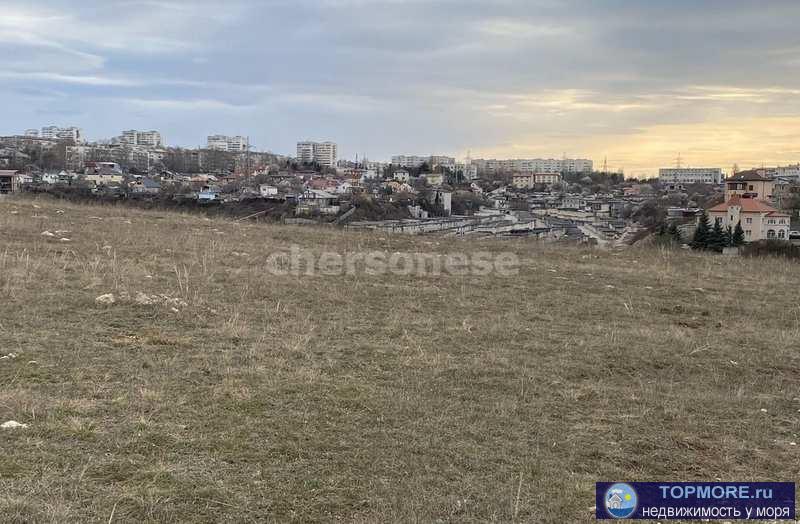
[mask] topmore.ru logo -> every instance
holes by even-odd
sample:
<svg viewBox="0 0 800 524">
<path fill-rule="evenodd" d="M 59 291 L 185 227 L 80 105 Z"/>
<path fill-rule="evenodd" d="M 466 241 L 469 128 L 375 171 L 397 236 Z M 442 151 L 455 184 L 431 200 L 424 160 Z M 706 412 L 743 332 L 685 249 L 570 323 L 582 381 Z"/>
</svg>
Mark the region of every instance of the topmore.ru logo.
<svg viewBox="0 0 800 524">
<path fill-rule="evenodd" d="M 625 483 L 618 483 L 613 485 L 606 491 L 604 500 L 606 511 L 610 517 L 621 519 L 629 518 L 636 511 L 638 503 L 638 497 L 636 492 L 633 487 Z"/>
</svg>

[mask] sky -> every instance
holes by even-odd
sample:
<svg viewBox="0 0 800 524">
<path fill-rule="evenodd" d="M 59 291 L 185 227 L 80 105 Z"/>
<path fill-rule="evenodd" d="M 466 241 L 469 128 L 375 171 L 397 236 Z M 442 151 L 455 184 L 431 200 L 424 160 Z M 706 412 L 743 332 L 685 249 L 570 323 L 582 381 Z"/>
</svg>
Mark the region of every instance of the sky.
<svg viewBox="0 0 800 524">
<path fill-rule="evenodd" d="M 800 3 L 796 0 L 201 0 L 36 0 L 0 0 L 0 134 L 13 134 L 47 125 L 80 126 L 89 139 L 111 138 L 125 129 L 159 130 L 169 145 L 199 147 L 211 133 L 248 135 L 256 149 L 293 155 L 297 140 L 333 140 L 339 144 L 340 158 L 387 160 L 394 154 L 446 154 L 457 157 L 492 158 L 583 157 L 636 176 L 674 165 L 679 154 L 685 166 L 746 167 L 800 162 Z"/>
</svg>

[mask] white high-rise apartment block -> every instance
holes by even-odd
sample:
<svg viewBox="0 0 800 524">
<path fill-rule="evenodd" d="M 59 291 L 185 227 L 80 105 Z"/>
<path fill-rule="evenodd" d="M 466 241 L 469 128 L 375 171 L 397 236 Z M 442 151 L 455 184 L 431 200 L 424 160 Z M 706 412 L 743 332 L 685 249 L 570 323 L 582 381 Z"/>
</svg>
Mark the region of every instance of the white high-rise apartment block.
<svg viewBox="0 0 800 524">
<path fill-rule="evenodd" d="M 314 150 L 315 142 L 305 141 L 297 143 L 296 154 L 297 161 L 300 163 L 312 163 L 314 160 Z"/>
<path fill-rule="evenodd" d="M 593 161 L 586 159 L 515 159 L 501 160 L 491 159 L 487 160 L 483 159 L 477 159 L 472 162 L 477 166 L 479 171 L 490 174 L 519 172 L 524 173 L 554 174 L 561 173 L 590 173 L 593 169 Z"/>
<path fill-rule="evenodd" d="M 63 128 L 56 126 L 46 126 L 41 129 L 41 137 L 48 139 L 70 139 L 77 143 L 82 141 L 82 133 L 80 129 L 76 127 L 67 127 Z"/>
<path fill-rule="evenodd" d="M 58 126 L 46 126 L 41 128 L 41 137 L 48 139 L 56 139 L 60 129 Z"/>
<path fill-rule="evenodd" d="M 800 164 L 794 164 L 796 165 L 780 166 L 771 169 L 767 169 L 767 175 L 774 176 L 793 179 L 796 181 L 800 181 Z"/>
<path fill-rule="evenodd" d="M 27 129 L 25 132 L 25 136 L 34 137 L 38 137 L 39 135 L 39 130 L 37 129 Z"/>
<path fill-rule="evenodd" d="M 298 162 L 303 163 L 316 163 L 326 167 L 332 167 L 336 165 L 338 154 L 338 147 L 336 143 L 328 141 L 324 142 L 303 141 L 297 143 L 297 152 L 296 157 Z"/>
<path fill-rule="evenodd" d="M 246 152 L 249 146 L 249 142 L 247 138 L 242 136 L 212 135 L 207 137 L 207 149 L 234 152 Z"/>
<path fill-rule="evenodd" d="M 120 136 L 120 141 L 125 144 L 132 145 L 137 145 L 137 130 L 128 130 L 122 132 Z"/>
<path fill-rule="evenodd" d="M 721 184 L 723 179 L 722 169 L 718 168 L 679 168 L 661 168 L 659 171 L 659 181 L 664 184 L 671 185 L 685 185 L 697 183 L 708 184 Z"/>
<path fill-rule="evenodd" d="M 128 130 L 121 132 L 120 141 L 125 144 L 137 146 L 156 148 L 163 146 L 163 140 L 161 134 L 156 131 L 149 131 Z"/>
<path fill-rule="evenodd" d="M 163 146 L 163 140 L 161 135 L 159 132 L 150 130 L 152 131 L 143 131 L 137 133 L 137 144 L 141 146 L 155 148 Z"/>
<path fill-rule="evenodd" d="M 335 166 L 338 156 L 338 149 L 337 144 L 330 142 L 323 142 L 317 144 L 314 151 L 314 160 L 321 165 L 327 167 Z"/>
<path fill-rule="evenodd" d="M 391 164 L 406 168 L 417 168 L 426 162 L 427 162 L 429 157 L 425 157 L 413 155 L 396 155 L 392 157 Z"/>
<path fill-rule="evenodd" d="M 246 152 L 248 148 L 249 142 L 247 138 L 242 136 L 232 136 L 228 137 L 227 146 L 227 150 L 230 152 Z"/>
</svg>

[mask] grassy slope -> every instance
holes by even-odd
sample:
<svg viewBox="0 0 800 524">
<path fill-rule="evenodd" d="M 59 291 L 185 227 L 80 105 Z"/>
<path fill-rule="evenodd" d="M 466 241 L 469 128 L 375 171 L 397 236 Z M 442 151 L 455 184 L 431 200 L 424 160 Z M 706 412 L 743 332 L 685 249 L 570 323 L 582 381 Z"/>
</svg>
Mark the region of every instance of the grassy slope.
<svg viewBox="0 0 800 524">
<path fill-rule="evenodd" d="M 636 249 L 621 253 L 541 246 L 528 241 L 470 244 L 460 241 L 233 223 L 165 213 L 0 200 L 0 353 L 15 352 L 19 357 L 0 361 L 0 419 L 29 423 L 29 429 L 0 432 L 0 515 L 11 521 L 107 521 L 112 513 L 117 521 L 478 521 L 589 522 L 595 480 L 796 480 L 800 475 L 800 434 L 799 266 L 779 260 L 750 260 Z M 265 256 L 294 242 L 313 250 L 455 251 L 472 249 L 513 250 L 524 258 L 518 277 L 275 277 L 264 274 Z M 98 294 L 126 292 L 167 293 L 191 304 L 176 314 L 167 307 L 119 303 L 110 307 L 94 304 Z M 67 244 L 40 235 L 43 230 L 69 230 Z"/>
</svg>

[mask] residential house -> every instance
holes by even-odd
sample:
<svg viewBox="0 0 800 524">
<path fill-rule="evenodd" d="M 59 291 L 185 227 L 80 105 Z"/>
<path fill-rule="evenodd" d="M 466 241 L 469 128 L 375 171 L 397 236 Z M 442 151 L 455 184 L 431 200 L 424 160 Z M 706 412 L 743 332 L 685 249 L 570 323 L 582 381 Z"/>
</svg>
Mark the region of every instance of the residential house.
<svg viewBox="0 0 800 524">
<path fill-rule="evenodd" d="M 220 191 L 218 187 L 209 185 L 205 185 L 199 192 L 197 197 L 199 202 L 204 203 L 220 201 Z"/>
<path fill-rule="evenodd" d="M 712 223 L 719 222 L 723 229 L 734 229 L 739 223 L 744 232 L 746 242 L 750 242 L 767 239 L 788 240 L 791 216 L 771 206 L 762 200 L 738 194 L 734 194 L 725 202 L 712 207 L 707 212 Z M 759 182 L 755 180 L 751 182 Z"/>
<path fill-rule="evenodd" d="M 355 186 L 355 184 L 349 181 L 345 180 L 340 183 L 334 190 L 336 194 L 348 194 L 352 193 Z"/>
<path fill-rule="evenodd" d="M 100 186 L 117 185 L 122 184 L 124 179 L 123 175 L 111 172 L 102 172 L 98 173 L 84 175 L 84 180 L 89 183 L 94 185 L 96 187 Z"/>
<path fill-rule="evenodd" d="M 326 178 L 313 178 L 306 183 L 306 187 L 309 189 L 323 191 L 334 191 L 338 185 L 337 181 L 332 179 Z"/>
<path fill-rule="evenodd" d="M 725 201 L 729 200 L 732 196 L 739 196 L 758 199 L 764 201 L 772 200 L 775 187 L 775 179 L 766 175 L 766 170 L 751 170 L 738 173 L 725 180 Z"/>
<path fill-rule="evenodd" d="M 416 192 L 411 185 L 405 182 L 401 182 L 396 180 L 391 180 L 385 184 L 385 187 L 389 189 L 394 193 L 406 192 L 411 193 L 416 193 Z"/>
<path fill-rule="evenodd" d="M 340 207 L 338 197 L 326 191 L 311 189 L 306 189 L 299 197 L 299 201 L 296 213 L 301 214 L 305 212 L 318 211 L 323 214 L 334 214 L 338 213 Z"/>
<path fill-rule="evenodd" d="M 9 170 L 0 170 L 0 194 L 8 194 L 13 193 L 19 190 L 19 181 L 17 171 Z"/>
<path fill-rule="evenodd" d="M 267 184 L 260 184 L 259 188 L 259 192 L 260 196 L 266 198 L 278 195 L 278 188 L 274 186 Z"/>
<path fill-rule="evenodd" d="M 160 192 L 161 188 L 161 184 L 155 180 L 145 177 L 144 178 L 140 178 L 134 181 L 130 185 L 132 192 L 136 193 L 149 194 L 156 194 Z"/>
<path fill-rule="evenodd" d="M 393 179 L 398 182 L 403 183 L 408 183 L 410 179 L 410 175 L 408 171 L 404 170 L 398 170 L 393 173 Z"/>
</svg>

